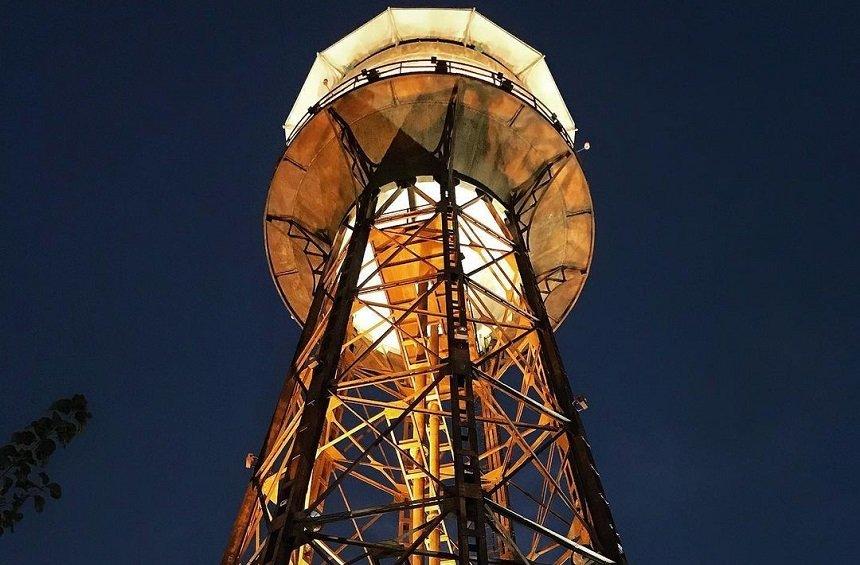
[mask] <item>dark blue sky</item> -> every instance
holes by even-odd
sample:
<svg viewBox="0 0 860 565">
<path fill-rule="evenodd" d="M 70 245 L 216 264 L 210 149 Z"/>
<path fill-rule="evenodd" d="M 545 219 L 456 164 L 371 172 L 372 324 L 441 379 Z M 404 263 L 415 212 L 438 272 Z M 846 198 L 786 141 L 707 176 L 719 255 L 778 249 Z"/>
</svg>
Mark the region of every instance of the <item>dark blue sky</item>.
<svg viewBox="0 0 860 565">
<path fill-rule="evenodd" d="M 575 388 L 591 399 L 584 421 L 632 564 L 857 563 L 858 459 L 858 164 L 858 7 L 832 4 L 655 3 L 649 6 L 576 2 L 484 2 L 479 10 L 544 52 L 591 152 L 583 156 L 595 203 L 598 232 L 592 276 L 578 305 L 558 335 Z M 6 2 L 0 20 L 0 189 L 0 323 L 0 437 L 33 420 L 56 397 L 82 391 L 91 400 L 92 427 L 52 461 L 53 475 L 65 488 L 64 498 L 39 516 L 29 513 L 14 535 L 0 538 L 0 562 L 5 564 L 216 563 L 247 479 L 243 455 L 258 448 L 298 334 L 270 280 L 262 247 L 261 218 L 268 181 L 284 143 L 281 124 L 316 53 L 385 7 L 383 2 L 279 2 L 255 5 L 77 3 Z"/>
</svg>

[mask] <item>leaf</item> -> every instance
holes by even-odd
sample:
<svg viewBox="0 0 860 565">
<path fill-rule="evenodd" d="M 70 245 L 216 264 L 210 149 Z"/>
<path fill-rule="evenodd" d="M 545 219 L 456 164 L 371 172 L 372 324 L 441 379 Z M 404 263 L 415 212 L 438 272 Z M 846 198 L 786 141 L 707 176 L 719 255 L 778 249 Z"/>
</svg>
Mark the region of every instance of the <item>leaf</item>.
<svg viewBox="0 0 860 565">
<path fill-rule="evenodd" d="M 17 465 L 21 466 L 29 464 L 35 464 L 35 457 L 33 453 L 30 449 L 23 449 L 18 452 L 18 460 Z"/>
<path fill-rule="evenodd" d="M 21 431 L 17 432 L 12 435 L 12 441 L 20 445 L 28 445 L 36 440 L 36 434 L 29 430 L 26 429 Z"/>
<path fill-rule="evenodd" d="M 87 401 L 84 395 L 79 394 L 75 394 L 71 399 L 72 405 L 75 410 L 86 410 L 87 405 Z"/>
<path fill-rule="evenodd" d="M 49 476 L 44 472 L 39 472 L 38 475 L 41 479 L 42 485 L 47 485 L 50 481 Z"/>
<path fill-rule="evenodd" d="M 49 490 L 50 496 L 55 499 L 60 499 L 62 494 L 62 490 L 59 484 L 55 483 L 50 483 L 47 487 Z"/>
<path fill-rule="evenodd" d="M 14 523 L 14 519 L 15 513 L 11 510 L 4 510 L 2 513 L 2 524 L 7 527 L 11 528 Z"/>
<path fill-rule="evenodd" d="M 73 404 L 71 399 L 60 399 L 56 401 L 51 405 L 50 409 L 63 413 L 67 413 L 73 409 Z"/>
<path fill-rule="evenodd" d="M 36 449 L 35 455 L 40 459 L 45 460 L 54 452 L 56 448 L 56 444 L 53 440 L 45 439 L 39 443 Z"/>
<path fill-rule="evenodd" d="M 65 446 L 74 438 L 78 431 L 78 427 L 74 424 L 68 423 L 64 423 L 57 426 L 57 435 L 60 440 L 61 444 Z"/>
<path fill-rule="evenodd" d="M 41 438 L 45 438 L 51 431 L 53 427 L 53 423 L 51 419 L 47 417 L 42 417 L 32 423 L 32 427 L 36 434 Z"/>
<path fill-rule="evenodd" d="M 43 511 L 45 504 L 45 498 L 39 495 L 35 495 L 33 499 L 34 501 L 34 507 L 36 512 L 40 513 Z"/>
<path fill-rule="evenodd" d="M 8 478 L 5 478 L 2 490 L 0 493 L 5 494 L 9 489 L 12 485 L 14 481 L 11 477 L 6 477 Z"/>
</svg>

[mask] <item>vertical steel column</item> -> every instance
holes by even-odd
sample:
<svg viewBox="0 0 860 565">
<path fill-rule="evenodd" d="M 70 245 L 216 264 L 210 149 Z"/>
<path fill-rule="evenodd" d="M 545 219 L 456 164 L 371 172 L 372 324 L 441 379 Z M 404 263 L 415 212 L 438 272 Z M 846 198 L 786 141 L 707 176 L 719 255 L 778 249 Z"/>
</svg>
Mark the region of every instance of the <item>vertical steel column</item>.
<svg viewBox="0 0 860 565">
<path fill-rule="evenodd" d="M 263 462 L 272 450 L 279 435 L 300 375 L 298 363 L 303 356 L 309 341 L 321 321 L 319 317 L 327 293 L 323 291 L 327 276 L 337 266 L 332 264 L 337 261 L 337 254 L 331 252 L 326 259 L 318 285 L 319 291 L 314 294 L 287 376 L 284 382 L 264 441 L 258 456 L 258 464 Z M 255 467 L 252 471 L 252 475 L 233 525 L 227 546 L 222 554 L 221 565 L 235 565 L 238 561 L 242 542 L 253 513 L 255 504 L 265 507 L 260 485 L 257 479 Z M 264 509 L 262 514 L 267 519 Z"/>
<path fill-rule="evenodd" d="M 302 545 L 305 541 L 295 522 L 295 518 L 304 508 L 319 441 L 323 431 L 331 393 L 330 389 L 337 375 L 338 365 L 353 303 L 355 297 L 365 249 L 373 222 L 379 188 L 372 184 L 365 188 L 358 199 L 355 223 L 342 266 L 327 326 L 319 346 L 318 365 L 314 368 L 306 396 L 307 400 L 297 432 L 295 447 L 284 478 L 278 488 L 279 512 L 273 519 L 263 564 L 286 565 L 292 551 Z"/>
<path fill-rule="evenodd" d="M 437 386 L 435 395 L 432 400 L 428 402 L 428 406 L 435 414 L 429 417 L 428 435 L 429 467 L 430 474 L 437 478 L 441 478 L 440 453 L 440 429 L 441 419 L 438 414 L 442 409 Z M 429 326 L 429 346 L 432 353 L 438 356 L 440 348 L 439 326 L 435 323 Z M 441 529 L 438 525 L 430 533 L 428 537 L 428 543 L 430 551 L 436 552 L 440 551 Z M 432 506 L 427 513 L 428 521 L 435 519 L 441 514 L 440 506 Z M 436 484 L 431 482 L 431 495 L 437 497 L 442 495 Z M 427 565 L 440 565 L 440 559 L 436 557 L 430 557 Z M 432 378 L 432 374 L 427 376 Z"/>
<path fill-rule="evenodd" d="M 568 456 L 572 468 L 578 497 L 590 516 L 596 534 L 597 550 L 620 565 L 627 563 L 596 466 L 590 448 L 581 419 L 573 403 L 574 399 L 539 289 L 531 262 L 519 228 L 519 219 L 515 211 L 508 207 L 506 221 L 513 240 L 516 263 L 520 273 L 525 297 L 532 312 L 538 319 L 536 326 L 540 347 L 540 357 L 548 384 L 557 400 L 562 414 L 570 421 L 566 426 L 570 446 Z"/>
<path fill-rule="evenodd" d="M 487 564 L 487 543 L 484 522 L 484 514 L 476 420 L 466 310 L 465 276 L 463 272 L 459 242 L 458 213 L 453 175 L 450 166 L 443 178 L 439 179 L 441 196 L 441 209 L 446 306 L 449 384 L 452 422 L 451 437 L 454 466 L 457 512 L 459 564 L 466 565 L 473 563 Z"/>
</svg>

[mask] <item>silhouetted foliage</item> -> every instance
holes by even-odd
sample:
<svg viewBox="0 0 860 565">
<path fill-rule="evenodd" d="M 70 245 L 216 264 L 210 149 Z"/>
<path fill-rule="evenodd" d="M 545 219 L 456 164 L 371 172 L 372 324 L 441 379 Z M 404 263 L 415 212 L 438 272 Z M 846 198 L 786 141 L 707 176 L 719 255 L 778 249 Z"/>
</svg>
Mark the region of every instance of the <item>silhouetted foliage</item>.
<svg viewBox="0 0 860 565">
<path fill-rule="evenodd" d="M 52 404 L 45 416 L 34 421 L 26 428 L 13 434 L 9 443 L 0 447 L 0 536 L 7 530 L 14 531 L 14 525 L 23 519 L 23 511 L 27 502 L 32 499 L 35 512 L 42 512 L 47 498 L 60 499 L 62 491 L 59 484 L 52 482 L 45 469 L 51 455 L 59 445 L 65 447 L 75 436 L 81 432 L 92 415 L 87 409 L 87 399 L 78 393 L 72 397 L 58 400 Z"/>
</svg>

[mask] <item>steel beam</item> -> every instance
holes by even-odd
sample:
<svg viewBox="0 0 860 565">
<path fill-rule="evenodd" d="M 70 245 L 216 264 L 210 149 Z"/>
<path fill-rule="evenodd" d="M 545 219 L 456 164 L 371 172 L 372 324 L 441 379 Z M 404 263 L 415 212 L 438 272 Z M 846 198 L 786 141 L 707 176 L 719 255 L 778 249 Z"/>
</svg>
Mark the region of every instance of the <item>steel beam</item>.
<svg viewBox="0 0 860 565">
<path fill-rule="evenodd" d="M 565 425 L 569 441 L 568 457 L 572 467 L 577 493 L 597 535 L 596 544 L 601 552 L 620 565 L 627 563 L 596 466 L 591 451 L 580 416 L 573 403 L 574 398 L 542 299 L 534 271 L 528 256 L 528 251 L 519 228 L 520 222 L 514 210 L 509 208 L 507 212 L 507 222 L 514 239 L 515 258 L 522 282 L 525 297 L 530 308 L 537 317 L 536 330 L 540 346 L 540 357 L 548 384 L 562 412 L 568 420 Z"/>
</svg>

